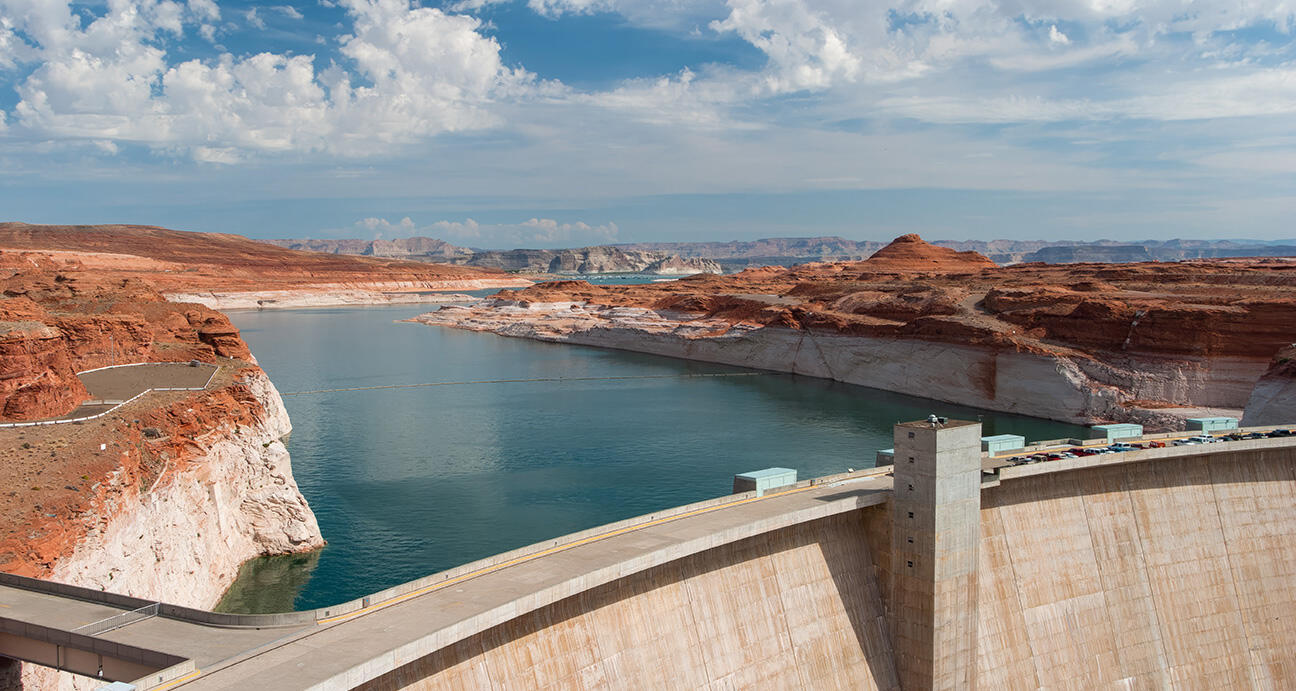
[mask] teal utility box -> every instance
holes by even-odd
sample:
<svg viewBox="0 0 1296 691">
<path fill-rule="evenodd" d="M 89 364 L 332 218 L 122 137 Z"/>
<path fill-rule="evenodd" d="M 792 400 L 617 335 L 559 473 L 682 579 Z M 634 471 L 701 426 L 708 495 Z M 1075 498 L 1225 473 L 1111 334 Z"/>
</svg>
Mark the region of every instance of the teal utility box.
<svg viewBox="0 0 1296 691">
<path fill-rule="evenodd" d="M 1204 417 L 1200 418 L 1190 418 L 1186 420 L 1188 430 L 1208 432 L 1226 430 L 1233 430 L 1238 428 L 1238 419 L 1230 417 Z"/>
<path fill-rule="evenodd" d="M 1098 425 L 1091 427 L 1090 439 L 1105 439 L 1109 441 L 1120 439 L 1141 437 L 1143 434 L 1143 425 L 1127 423 L 1120 423 L 1118 424 Z"/>
<path fill-rule="evenodd" d="M 981 437 L 981 445 L 982 451 L 994 455 L 1001 453 L 1023 449 L 1025 446 L 1025 437 L 1018 435 L 1004 434 Z"/>
<path fill-rule="evenodd" d="M 895 453 L 894 448 L 889 449 L 882 449 L 877 451 L 875 465 L 879 467 L 889 465 L 894 465 L 894 457 Z"/>
<path fill-rule="evenodd" d="M 762 496 L 766 491 L 797 483 L 797 470 L 776 467 L 734 475 L 733 492 L 737 493 L 755 490 L 757 496 Z"/>
</svg>

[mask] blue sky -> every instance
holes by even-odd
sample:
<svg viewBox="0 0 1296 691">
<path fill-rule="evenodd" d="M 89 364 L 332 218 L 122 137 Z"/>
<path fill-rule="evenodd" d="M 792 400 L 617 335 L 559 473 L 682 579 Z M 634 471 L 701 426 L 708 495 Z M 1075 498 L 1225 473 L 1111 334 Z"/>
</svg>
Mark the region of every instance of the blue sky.
<svg viewBox="0 0 1296 691">
<path fill-rule="evenodd" d="M 128 222 L 265 237 L 391 237 L 419 234 L 477 247 L 544 247 L 659 240 L 720 240 L 827 234 L 882 240 L 911 231 L 932 239 L 1292 238 L 1296 195 L 1296 15 L 1282 0 L 1243 3 L 1182 0 L 1014 3 L 988 0 L 466 0 L 427 2 L 340 0 L 275 4 L 205 0 L 112 0 L 88 3 L 0 0 L 0 220 L 60 223 Z"/>
</svg>

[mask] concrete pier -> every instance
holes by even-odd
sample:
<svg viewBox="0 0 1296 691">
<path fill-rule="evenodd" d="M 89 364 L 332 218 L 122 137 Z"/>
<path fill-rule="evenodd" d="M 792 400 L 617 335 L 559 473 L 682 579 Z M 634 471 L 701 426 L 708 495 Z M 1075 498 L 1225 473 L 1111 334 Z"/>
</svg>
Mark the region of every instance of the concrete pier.
<svg viewBox="0 0 1296 691">
<path fill-rule="evenodd" d="M 892 536 L 892 627 L 894 648 L 906 652 L 895 657 L 900 685 L 905 691 L 928 689 L 967 689 L 976 687 L 977 654 L 978 546 L 980 531 L 981 424 L 975 422 L 905 422 L 894 427 L 895 452 Z"/>
</svg>

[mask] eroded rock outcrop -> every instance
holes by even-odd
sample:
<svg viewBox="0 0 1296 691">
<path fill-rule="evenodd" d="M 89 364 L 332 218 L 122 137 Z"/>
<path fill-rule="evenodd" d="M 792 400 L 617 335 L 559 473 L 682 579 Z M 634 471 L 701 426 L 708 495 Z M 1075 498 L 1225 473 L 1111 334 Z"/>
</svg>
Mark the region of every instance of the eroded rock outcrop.
<svg viewBox="0 0 1296 691">
<path fill-rule="evenodd" d="M 1248 402 L 1242 424 L 1247 425 L 1287 425 L 1296 422 L 1296 343 L 1279 352 L 1274 358 L 1270 367 L 1255 385 Z"/>
</svg>

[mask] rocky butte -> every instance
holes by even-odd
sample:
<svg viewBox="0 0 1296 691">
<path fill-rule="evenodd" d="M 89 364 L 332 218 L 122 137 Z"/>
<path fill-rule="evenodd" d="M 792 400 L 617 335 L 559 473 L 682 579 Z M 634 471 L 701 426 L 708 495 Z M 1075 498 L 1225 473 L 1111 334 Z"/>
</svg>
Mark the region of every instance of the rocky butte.
<svg viewBox="0 0 1296 691">
<path fill-rule="evenodd" d="M 312 511 L 298 490 L 284 442 L 292 427 L 279 395 L 227 317 L 210 306 L 259 308 L 361 302 L 436 301 L 434 292 L 530 283 L 495 271 L 362 257 L 335 256 L 277 248 L 234 235 L 191 233 L 141 226 L 40 226 L 0 223 L 0 424 L 90 415 L 109 406 L 84 406 L 92 396 L 77 372 L 133 363 L 190 363 L 211 375 L 204 388 L 192 391 L 154 391 L 93 420 L 45 426 L 0 427 L 0 561 L 2 571 L 207 609 L 215 605 L 245 560 L 258 556 L 311 551 L 325 544 Z M 12 663 L 0 667 L 0 686 L 97 688 L 97 682 Z"/>
<path fill-rule="evenodd" d="M 1296 340 L 1296 262 L 1282 259 L 1231 259 L 1119 264 L 1023 264 L 1001 268 L 982 255 L 929 245 L 916 235 L 905 235 L 864 260 L 751 269 L 728 276 L 699 276 L 652 285 L 596 286 L 580 281 L 545 282 L 521 291 L 507 291 L 468 307 L 448 306 L 419 318 L 420 322 L 542 340 L 608 347 L 815 376 L 968 405 L 1080 423 L 1136 420 L 1152 428 L 1180 429 L 1184 417 L 1211 414 L 1245 415 L 1249 421 L 1290 418 L 1292 359 L 1278 353 Z"/>
</svg>

